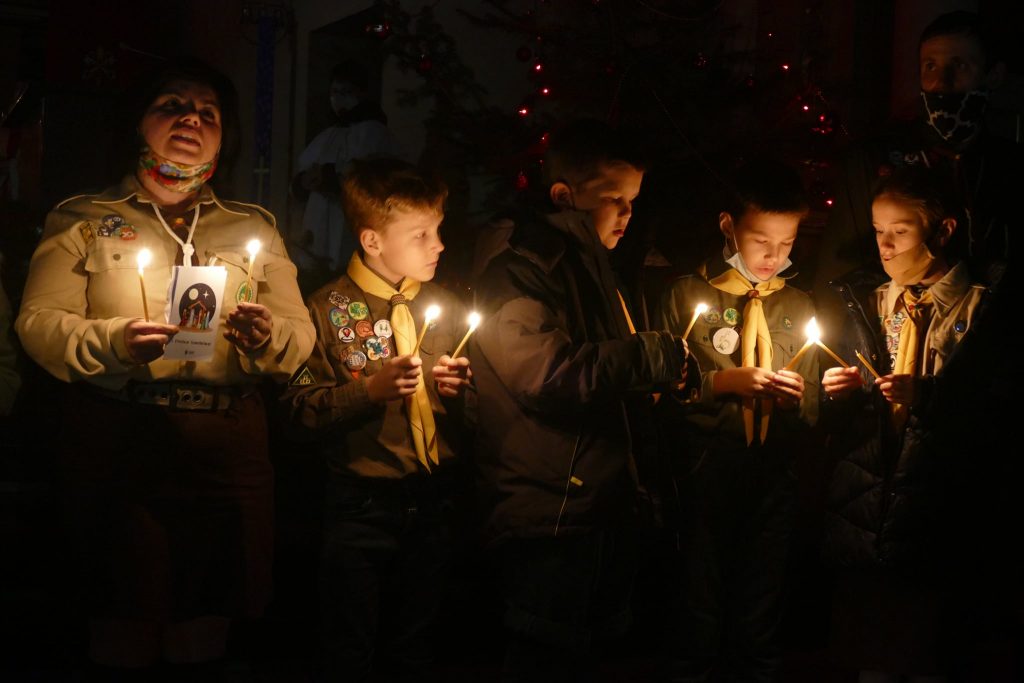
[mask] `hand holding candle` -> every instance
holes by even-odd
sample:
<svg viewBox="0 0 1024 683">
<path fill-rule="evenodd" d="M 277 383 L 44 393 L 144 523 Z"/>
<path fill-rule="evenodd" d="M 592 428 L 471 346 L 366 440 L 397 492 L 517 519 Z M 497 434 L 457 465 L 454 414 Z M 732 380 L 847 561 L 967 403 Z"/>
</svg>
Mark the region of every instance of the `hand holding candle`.
<svg viewBox="0 0 1024 683">
<path fill-rule="evenodd" d="M 259 240 L 253 239 L 246 244 L 246 249 L 249 254 L 249 260 L 247 273 L 246 290 L 246 300 L 255 300 L 255 296 L 251 296 L 252 289 L 251 282 L 254 263 L 257 255 L 261 248 L 261 244 Z"/>
<path fill-rule="evenodd" d="M 685 341 L 692 329 L 698 317 L 708 310 L 708 305 L 700 302 L 695 308 L 694 313 L 681 338 Z"/>
<path fill-rule="evenodd" d="M 440 307 L 436 305 L 431 305 L 426 309 L 424 323 L 418 338 L 414 349 L 411 355 L 418 356 L 420 347 L 426 332 L 432 322 L 438 318 L 440 314 Z"/>
<path fill-rule="evenodd" d="M 144 279 L 144 270 L 150 263 L 152 259 L 152 255 L 149 249 L 144 248 L 137 253 L 137 262 L 140 285 L 144 314 L 146 323 L 150 321 L 148 310 L 148 304 L 145 290 Z"/>
<path fill-rule="evenodd" d="M 467 342 L 470 336 L 475 330 L 480 323 L 481 317 L 477 312 L 471 312 L 468 317 L 468 323 L 469 327 L 467 332 L 451 355 L 453 359 L 458 357 L 460 352 Z"/>
</svg>

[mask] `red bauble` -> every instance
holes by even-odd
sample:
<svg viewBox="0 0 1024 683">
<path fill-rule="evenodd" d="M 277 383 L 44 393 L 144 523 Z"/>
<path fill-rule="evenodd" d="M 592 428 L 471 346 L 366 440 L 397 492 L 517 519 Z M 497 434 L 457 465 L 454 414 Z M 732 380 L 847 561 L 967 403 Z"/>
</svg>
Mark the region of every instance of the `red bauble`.
<svg viewBox="0 0 1024 683">
<path fill-rule="evenodd" d="M 382 40 L 390 36 L 392 31 L 391 25 L 386 20 L 378 23 L 371 23 L 366 25 L 364 30 L 368 34 Z"/>
<path fill-rule="evenodd" d="M 520 191 L 528 189 L 529 185 L 529 180 L 525 172 L 525 171 L 520 170 L 515 180 L 515 188 Z"/>
</svg>

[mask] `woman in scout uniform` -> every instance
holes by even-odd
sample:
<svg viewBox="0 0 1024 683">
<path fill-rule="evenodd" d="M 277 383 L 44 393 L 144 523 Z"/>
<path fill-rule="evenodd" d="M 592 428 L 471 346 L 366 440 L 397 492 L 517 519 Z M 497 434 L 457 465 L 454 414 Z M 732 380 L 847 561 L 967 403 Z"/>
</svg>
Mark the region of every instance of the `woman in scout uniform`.
<svg viewBox="0 0 1024 683">
<path fill-rule="evenodd" d="M 900 674 L 932 681 L 949 672 L 947 643 L 955 642 L 964 648 L 968 639 L 948 637 L 951 577 L 957 576 L 959 557 L 974 565 L 982 555 L 965 552 L 960 531 L 979 504 L 969 497 L 980 469 L 990 478 L 996 464 L 983 451 L 978 433 L 1000 428 L 985 414 L 986 396 L 974 396 L 962 371 L 949 376 L 946 367 L 962 369 L 963 354 L 976 352 L 964 339 L 974 326 L 987 291 L 971 279 L 964 262 L 949 263 L 944 252 L 959 221 L 949 192 L 931 170 L 913 167 L 895 172 L 880 182 L 871 210 L 879 253 L 889 281 L 879 286 L 847 279 L 834 284 L 846 305 L 848 321 L 838 351 L 852 362 L 858 352 L 865 362 L 848 368 L 832 367 L 825 371 L 821 386 L 831 401 L 826 404 L 831 446 L 838 459 L 830 487 L 824 542 L 825 557 L 840 568 L 835 596 L 833 645 L 839 658 L 879 682 L 902 680 Z M 988 481 L 981 496 L 997 497 L 1000 487 Z M 980 524 L 993 525 L 987 514 Z"/>
<path fill-rule="evenodd" d="M 67 199 L 48 215 L 43 239 L 33 258 L 16 327 L 28 355 L 69 386 L 60 457 L 63 500 L 79 555 L 77 562 L 91 621 L 90 657 L 95 664 L 112 667 L 147 667 L 161 658 L 181 664 L 215 659 L 222 655 L 230 617 L 258 615 L 268 600 L 270 586 L 272 486 L 264 408 L 259 388 L 268 378 L 286 381 L 310 353 L 315 336 L 273 218 L 259 207 L 219 199 L 207 183 L 237 136 L 236 97 L 232 83 L 204 64 L 181 60 L 168 62 L 133 91 L 126 111 L 131 127 L 127 137 L 135 149 L 134 170 L 106 192 Z M 160 359 L 178 327 L 164 323 L 168 284 L 174 273 L 209 265 L 222 266 L 228 275 L 219 307 L 219 334 L 209 333 L 214 356 L 205 362 Z M 263 244 L 254 268 L 247 261 L 245 244 L 255 238 Z M 136 257 L 147 248 L 153 259 L 141 276 Z M 99 429 L 102 438 L 83 441 Z M 145 307 L 139 277 L 145 278 Z"/>
<path fill-rule="evenodd" d="M 678 642 L 671 655 L 677 680 L 706 680 L 714 668 L 724 669 L 723 677 L 747 681 L 772 681 L 779 656 L 777 637 L 786 556 L 796 491 L 791 462 L 817 413 L 817 363 L 813 353 L 804 354 L 792 369 L 786 366 L 806 341 L 802 330 L 814 313 L 809 295 L 790 286 L 780 274 L 790 266 L 788 257 L 807 207 L 799 177 L 793 170 L 772 161 L 750 162 L 736 174 L 734 203 L 718 217 L 726 243 L 723 253 L 705 263 L 697 274 L 680 278 L 663 295 L 660 320 L 667 330 L 683 334 L 700 303 L 709 307 L 694 323 L 687 341 L 702 370 L 702 390 L 687 403 L 661 401 L 665 429 L 677 435 L 665 441 L 683 445 L 670 455 L 677 473 L 681 511 L 681 544 L 684 549 L 681 624 Z"/>
<path fill-rule="evenodd" d="M 320 591 L 325 655 L 325 680 L 428 680 L 432 649 L 427 640 L 443 594 L 451 534 L 444 510 L 450 506 L 461 411 L 457 400 L 468 383 L 469 359 L 448 357 L 466 331 L 466 314 L 456 297 L 432 281 L 443 247 L 439 232 L 447 189 L 404 162 L 385 158 L 354 161 L 342 182 L 341 193 L 346 220 L 361 244 L 344 274 L 307 299 L 318 335 L 313 353 L 281 399 L 299 433 L 316 438 L 328 465 Z M 440 316 L 429 325 L 425 317 L 432 305 L 440 308 Z"/>
</svg>

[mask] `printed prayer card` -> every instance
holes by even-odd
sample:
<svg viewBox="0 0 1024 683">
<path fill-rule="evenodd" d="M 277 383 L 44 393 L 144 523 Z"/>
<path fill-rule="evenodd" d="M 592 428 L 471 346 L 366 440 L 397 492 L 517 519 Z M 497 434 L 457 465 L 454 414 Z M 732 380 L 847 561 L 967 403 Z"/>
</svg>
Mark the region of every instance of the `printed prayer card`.
<svg viewBox="0 0 1024 683">
<path fill-rule="evenodd" d="M 223 295 L 226 279 L 226 269 L 219 266 L 187 267 L 175 266 L 169 287 L 167 316 L 168 324 L 178 325 L 180 330 L 166 346 L 163 358 L 169 360 L 210 361 L 213 355 L 218 338 L 218 330 L 223 304 Z"/>
</svg>

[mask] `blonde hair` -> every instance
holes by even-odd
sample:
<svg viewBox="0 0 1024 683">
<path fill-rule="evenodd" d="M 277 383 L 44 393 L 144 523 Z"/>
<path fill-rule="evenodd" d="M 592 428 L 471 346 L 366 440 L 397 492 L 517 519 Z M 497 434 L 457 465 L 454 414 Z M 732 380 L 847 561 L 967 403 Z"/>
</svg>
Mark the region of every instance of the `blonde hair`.
<svg viewBox="0 0 1024 683">
<path fill-rule="evenodd" d="M 448 190 L 443 181 L 434 175 L 424 173 L 412 164 L 394 159 L 378 158 L 352 161 L 343 176 L 341 184 L 341 204 L 348 225 L 357 238 L 362 231 L 367 229 L 379 232 L 384 229 L 392 213 L 397 210 L 430 212 L 443 216 Z"/>
</svg>

